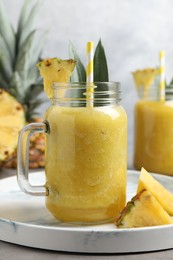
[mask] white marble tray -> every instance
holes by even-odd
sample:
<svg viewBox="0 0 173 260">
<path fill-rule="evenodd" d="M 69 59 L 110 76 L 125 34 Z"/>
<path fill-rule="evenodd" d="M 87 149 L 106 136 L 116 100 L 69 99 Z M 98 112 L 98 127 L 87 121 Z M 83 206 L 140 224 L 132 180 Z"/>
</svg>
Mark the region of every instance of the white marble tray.
<svg viewBox="0 0 173 260">
<path fill-rule="evenodd" d="M 17 184 L 16 177 L 10 177 L 0 181 L 0 240 L 31 247 L 54 250 L 73 252 L 98 253 L 122 253 L 152 251 L 173 248 L 173 225 L 169 225 L 145 228 L 127 229 L 117 229 L 114 224 L 109 224 L 97 226 L 75 227 L 61 223 L 54 219 L 49 213 L 45 207 L 44 201 L 44 197 L 34 197 L 23 193 L 19 188 Z M 139 173 L 135 171 L 128 171 L 128 199 L 132 197 L 135 193 L 138 179 Z M 173 178 L 165 176 L 155 175 L 156 178 L 166 187 L 173 192 Z M 31 175 L 31 182 L 34 184 L 44 183 L 44 173 L 38 172 Z"/>
</svg>

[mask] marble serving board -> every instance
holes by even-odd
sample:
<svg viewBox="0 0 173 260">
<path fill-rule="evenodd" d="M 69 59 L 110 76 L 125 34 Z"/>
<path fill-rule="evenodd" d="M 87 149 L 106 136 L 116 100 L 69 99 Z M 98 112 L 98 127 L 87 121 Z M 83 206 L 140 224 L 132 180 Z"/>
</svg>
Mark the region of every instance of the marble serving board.
<svg viewBox="0 0 173 260">
<path fill-rule="evenodd" d="M 60 222 L 52 217 L 45 207 L 45 197 L 36 197 L 23 193 L 18 186 L 16 177 L 10 177 L 0 181 L 0 240 L 21 245 L 37 248 L 62 251 L 74 252 L 97 253 L 118 253 L 141 252 L 152 251 L 173 248 L 173 225 L 158 226 L 156 227 L 124 229 L 117 229 L 114 224 L 109 224 L 93 226 L 73 226 Z M 127 173 L 127 199 L 129 199 L 135 195 L 136 191 L 139 174 L 139 172 L 129 170 Z M 154 175 L 162 184 L 172 192 L 173 192 L 173 178 L 168 176 Z M 44 172 L 39 172 L 30 174 L 30 182 L 35 185 L 42 184 L 45 182 Z"/>
</svg>

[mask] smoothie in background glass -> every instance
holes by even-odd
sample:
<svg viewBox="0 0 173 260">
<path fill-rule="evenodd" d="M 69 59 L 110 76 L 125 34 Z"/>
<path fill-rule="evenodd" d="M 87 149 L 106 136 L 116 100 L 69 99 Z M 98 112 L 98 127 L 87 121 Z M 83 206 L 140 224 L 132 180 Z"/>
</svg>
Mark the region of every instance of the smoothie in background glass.
<svg viewBox="0 0 173 260">
<path fill-rule="evenodd" d="M 135 112 L 134 121 L 135 125 L 134 130 L 134 165 L 137 170 L 139 170 L 143 167 L 149 171 L 169 175 L 173 175 L 173 100 L 172 96 L 173 90 L 173 86 L 166 89 L 166 95 L 162 100 L 160 97 L 160 77 L 158 68 L 156 69 L 149 69 L 139 70 L 133 73 L 135 83 L 140 100 L 136 103 L 135 108 Z"/>
<path fill-rule="evenodd" d="M 136 103 L 135 110 L 135 143 L 134 164 L 135 168 L 139 170 L 143 167 L 152 172 L 160 173 L 169 175 L 173 175 L 173 101 L 166 101 L 166 102 L 142 100 Z"/>
</svg>

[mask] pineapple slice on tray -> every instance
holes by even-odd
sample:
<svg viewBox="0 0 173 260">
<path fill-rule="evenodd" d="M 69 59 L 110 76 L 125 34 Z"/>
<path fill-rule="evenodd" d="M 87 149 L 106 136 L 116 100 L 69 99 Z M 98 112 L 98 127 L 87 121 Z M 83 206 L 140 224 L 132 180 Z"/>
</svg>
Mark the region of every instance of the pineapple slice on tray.
<svg viewBox="0 0 173 260">
<path fill-rule="evenodd" d="M 169 224 L 173 224 L 173 219 L 170 217 L 173 216 L 173 194 L 169 191 L 142 167 L 138 182 L 137 193 L 127 204 L 123 210 L 120 213 L 116 221 L 117 227 L 120 228 L 124 228 L 143 227 L 161 225 Z"/>
<path fill-rule="evenodd" d="M 25 116 L 23 108 L 19 102 L 12 96 L 7 92 L 2 89 L 0 89 L 0 105 L 1 103 L 0 112 L 0 160 L 4 160 L 13 153 L 17 146 L 18 134 L 21 129 L 25 124 Z"/>
<path fill-rule="evenodd" d="M 150 191 L 144 189 L 141 191 L 128 202 L 126 206 L 120 214 L 117 220 L 117 226 L 120 228 L 133 228 L 140 227 L 153 226 L 169 224 L 173 224 L 173 220 L 172 219 L 168 214 L 162 207 L 154 196 L 150 192 Z"/>
<path fill-rule="evenodd" d="M 141 173 L 139 178 L 137 192 L 139 192 L 144 189 L 145 189 L 149 190 L 152 194 L 159 202 L 167 213 L 172 216 L 173 216 L 173 194 L 170 192 L 162 185 L 155 179 L 143 168 L 142 167 Z"/>
<path fill-rule="evenodd" d="M 53 95 L 53 93 L 52 86 L 53 82 L 68 82 L 69 78 L 75 67 L 76 61 L 72 59 L 67 60 L 63 60 L 59 58 L 48 58 L 50 59 L 46 59 L 38 63 L 37 65 L 40 71 L 40 73 L 44 80 L 44 89 L 46 94 L 50 99 Z"/>
</svg>

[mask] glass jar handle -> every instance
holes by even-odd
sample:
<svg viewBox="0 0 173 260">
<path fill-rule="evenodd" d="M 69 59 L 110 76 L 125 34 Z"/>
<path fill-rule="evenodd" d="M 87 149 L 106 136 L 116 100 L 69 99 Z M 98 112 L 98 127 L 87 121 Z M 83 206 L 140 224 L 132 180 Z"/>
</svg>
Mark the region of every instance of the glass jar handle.
<svg viewBox="0 0 173 260">
<path fill-rule="evenodd" d="M 47 122 L 42 122 L 44 123 L 32 123 L 25 126 L 21 131 L 19 135 L 18 143 L 17 160 L 17 176 L 18 184 L 22 191 L 29 194 L 34 195 L 44 195 L 44 196 L 48 195 L 48 191 L 44 185 L 40 186 L 34 186 L 29 183 L 28 169 L 29 165 L 29 146 L 30 138 L 33 133 L 44 133 L 48 132 Z"/>
</svg>

